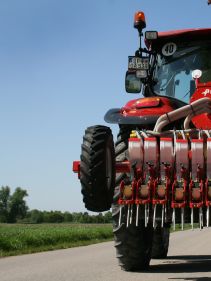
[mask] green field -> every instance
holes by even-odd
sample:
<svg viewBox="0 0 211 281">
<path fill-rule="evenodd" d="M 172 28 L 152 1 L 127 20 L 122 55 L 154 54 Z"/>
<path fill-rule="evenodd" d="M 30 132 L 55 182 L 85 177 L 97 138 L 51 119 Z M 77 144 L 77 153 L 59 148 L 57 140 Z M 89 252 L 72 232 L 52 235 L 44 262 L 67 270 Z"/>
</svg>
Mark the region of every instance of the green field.
<svg viewBox="0 0 211 281">
<path fill-rule="evenodd" d="M 24 254 L 45 251 L 57 249 L 61 249 L 92 244 L 111 240 L 113 239 L 112 228 L 111 224 L 33 224 L 0 224 L 0 257 Z M 180 225 L 176 225 L 176 231 L 181 231 Z M 186 224 L 185 225 L 184 229 L 190 229 L 190 225 Z"/>
<path fill-rule="evenodd" d="M 86 245 L 105 241 L 112 240 L 113 236 L 112 231 L 112 225 L 90 225 L 74 224 L 49 224 L 31 225 L 17 224 L 13 225 L 9 224 L 0 224 L 0 257 L 14 255 L 38 252 L 57 249 L 61 249 L 78 246 Z"/>
</svg>

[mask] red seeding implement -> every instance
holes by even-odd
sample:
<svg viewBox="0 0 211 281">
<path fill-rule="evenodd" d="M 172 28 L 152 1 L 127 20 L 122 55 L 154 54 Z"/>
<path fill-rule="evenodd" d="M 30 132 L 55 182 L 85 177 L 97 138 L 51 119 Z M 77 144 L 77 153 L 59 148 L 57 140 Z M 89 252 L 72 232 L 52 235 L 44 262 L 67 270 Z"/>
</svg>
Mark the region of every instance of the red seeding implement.
<svg viewBox="0 0 211 281">
<path fill-rule="evenodd" d="M 108 210 L 112 207 L 114 239 L 119 262 L 124 270 L 138 270 L 147 268 L 151 258 L 163 258 L 167 256 L 169 241 L 169 229 L 172 223 L 174 229 L 177 222 L 183 230 L 184 223 L 189 222 L 193 227 L 198 224 L 200 229 L 210 224 L 211 186 L 211 29 L 191 29 L 166 32 L 145 31 L 145 47 L 142 47 L 143 30 L 146 26 L 144 12 L 137 12 L 135 16 L 134 27 L 138 30 L 140 38 L 140 46 L 135 55 L 128 58 L 128 69 L 125 80 L 125 86 L 128 93 L 142 93 L 143 97 L 130 101 L 123 107 L 109 110 L 105 116 L 105 122 L 118 124 L 120 129 L 115 146 L 110 128 L 105 126 L 93 126 L 86 129 L 82 145 L 81 160 L 73 162 L 73 170 L 78 173 L 82 188 L 83 200 L 88 210 L 99 212 Z"/>
</svg>

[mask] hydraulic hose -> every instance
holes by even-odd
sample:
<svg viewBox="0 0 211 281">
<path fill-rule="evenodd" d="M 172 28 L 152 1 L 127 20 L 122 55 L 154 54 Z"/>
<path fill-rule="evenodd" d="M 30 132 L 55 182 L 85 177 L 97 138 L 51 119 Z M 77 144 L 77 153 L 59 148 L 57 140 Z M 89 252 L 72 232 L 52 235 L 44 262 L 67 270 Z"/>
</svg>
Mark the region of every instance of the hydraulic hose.
<svg viewBox="0 0 211 281">
<path fill-rule="evenodd" d="M 193 114 L 193 116 L 195 116 L 206 112 L 210 113 L 211 109 L 211 99 L 207 98 L 203 98 L 193 102 L 189 105 L 184 106 L 171 112 L 161 115 L 157 121 L 154 128 L 154 132 L 161 132 L 164 127 L 170 123 L 171 123 L 179 119 L 187 117 L 189 114 Z M 187 122 L 188 124 L 188 120 L 189 120 L 188 118 Z"/>
</svg>

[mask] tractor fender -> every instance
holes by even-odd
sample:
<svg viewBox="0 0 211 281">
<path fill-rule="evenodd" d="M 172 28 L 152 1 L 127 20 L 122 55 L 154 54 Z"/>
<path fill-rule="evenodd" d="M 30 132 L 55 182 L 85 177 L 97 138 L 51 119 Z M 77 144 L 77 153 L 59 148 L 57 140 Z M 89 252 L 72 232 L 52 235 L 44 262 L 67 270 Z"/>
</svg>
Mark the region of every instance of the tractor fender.
<svg viewBox="0 0 211 281">
<path fill-rule="evenodd" d="M 160 116 L 173 110 L 181 106 L 178 100 L 172 99 L 165 97 L 148 97 L 146 98 L 141 98 L 129 101 L 124 107 L 111 109 L 105 114 L 104 118 L 105 122 L 109 123 L 120 124 L 130 124 L 147 125 L 151 125 L 155 124 L 157 120 Z"/>
<path fill-rule="evenodd" d="M 111 109 L 105 114 L 104 118 L 105 122 L 115 124 L 131 124 L 148 125 L 154 125 L 159 117 L 160 117 L 160 115 L 136 116 L 124 116 L 121 111 L 121 108 L 113 108 L 115 109 Z"/>
</svg>

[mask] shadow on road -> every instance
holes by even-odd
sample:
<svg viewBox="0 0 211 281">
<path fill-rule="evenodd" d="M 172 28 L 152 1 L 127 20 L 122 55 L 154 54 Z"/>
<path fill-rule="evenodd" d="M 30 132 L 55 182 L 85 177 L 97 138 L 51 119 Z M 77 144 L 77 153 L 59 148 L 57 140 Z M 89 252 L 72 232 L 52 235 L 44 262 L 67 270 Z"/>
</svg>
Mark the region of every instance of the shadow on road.
<svg viewBox="0 0 211 281">
<path fill-rule="evenodd" d="M 211 255 L 189 255 L 187 256 L 168 256 L 166 260 L 162 261 L 163 263 L 159 265 L 151 265 L 150 268 L 150 272 L 165 273 L 184 273 L 211 272 Z M 202 281 L 211 281 L 211 277 L 198 277 L 194 278 L 189 278 L 183 279 L 185 278 L 174 278 L 177 279 L 185 280 Z"/>
<path fill-rule="evenodd" d="M 211 277 L 192 277 L 190 278 L 168 278 L 168 280 L 172 280 L 170 279 L 177 280 L 182 280 L 187 281 L 185 280 L 196 281 L 210 281 L 211 279 Z"/>
</svg>

